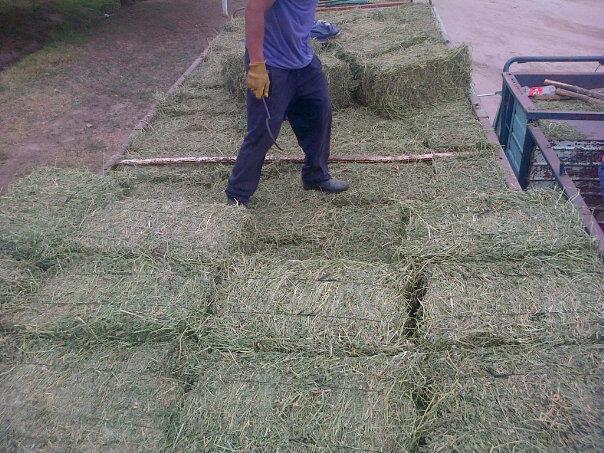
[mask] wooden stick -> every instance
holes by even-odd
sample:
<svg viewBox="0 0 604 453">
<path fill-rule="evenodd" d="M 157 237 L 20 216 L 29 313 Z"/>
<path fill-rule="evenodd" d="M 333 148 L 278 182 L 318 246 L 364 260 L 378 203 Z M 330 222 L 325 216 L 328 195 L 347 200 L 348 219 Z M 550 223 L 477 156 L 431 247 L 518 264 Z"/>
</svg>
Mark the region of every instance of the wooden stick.
<svg viewBox="0 0 604 453">
<path fill-rule="evenodd" d="M 556 88 L 556 94 L 568 97 L 585 101 L 593 104 L 600 105 L 604 104 L 604 101 L 591 97 L 571 91 L 566 90 L 561 88 Z"/>
<path fill-rule="evenodd" d="M 590 97 L 599 99 L 604 101 L 604 94 L 598 92 L 573 85 L 546 79 L 544 82 L 545 85 L 552 85 L 557 88 L 577 93 Z"/>
<path fill-rule="evenodd" d="M 402 1 L 397 1 L 377 3 L 368 4 L 348 5 L 338 5 L 328 6 L 330 5 L 321 6 L 320 3 L 317 7 L 317 12 L 332 11 L 340 11 L 362 9 L 367 9 L 384 8 L 395 7 L 405 5 L 412 3 L 412 0 L 400 0 Z"/>
<path fill-rule="evenodd" d="M 191 165 L 212 164 L 234 164 L 237 156 L 199 156 L 197 157 L 164 157 L 141 159 L 124 159 L 116 163 L 116 166 L 130 166 L 134 167 L 145 166 Z M 384 156 L 332 156 L 329 161 L 335 163 L 406 163 L 430 161 L 439 158 L 462 156 L 468 153 L 460 152 L 458 153 L 446 152 L 440 153 L 432 153 L 412 155 Z M 274 163 L 278 162 L 287 163 L 304 163 L 304 157 L 292 156 L 268 156 L 264 159 L 266 163 Z"/>
</svg>

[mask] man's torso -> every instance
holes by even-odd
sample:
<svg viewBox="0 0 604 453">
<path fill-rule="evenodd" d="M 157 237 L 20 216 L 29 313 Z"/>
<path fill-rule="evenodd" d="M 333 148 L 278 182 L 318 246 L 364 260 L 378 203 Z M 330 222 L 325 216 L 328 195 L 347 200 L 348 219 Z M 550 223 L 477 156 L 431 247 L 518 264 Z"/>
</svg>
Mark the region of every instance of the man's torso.
<svg viewBox="0 0 604 453">
<path fill-rule="evenodd" d="M 298 69 L 307 66 L 312 60 L 314 53 L 310 41 L 310 31 L 314 23 L 317 0 L 276 0 L 265 16 L 264 54 L 267 65 L 284 69 Z"/>
</svg>

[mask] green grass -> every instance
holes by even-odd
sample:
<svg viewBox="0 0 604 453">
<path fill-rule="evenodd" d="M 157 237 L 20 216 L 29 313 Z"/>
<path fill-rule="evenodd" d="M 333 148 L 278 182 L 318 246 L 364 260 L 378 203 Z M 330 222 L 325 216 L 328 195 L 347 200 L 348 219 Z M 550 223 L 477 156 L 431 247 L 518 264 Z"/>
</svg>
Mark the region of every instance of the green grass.
<svg viewBox="0 0 604 453">
<path fill-rule="evenodd" d="M 87 29 L 98 21 L 106 13 L 110 13 L 119 7 L 119 0 L 31 0 L 0 0 L 0 33 L 6 37 L 29 40 L 55 40 L 68 37 Z"/>
</svg>

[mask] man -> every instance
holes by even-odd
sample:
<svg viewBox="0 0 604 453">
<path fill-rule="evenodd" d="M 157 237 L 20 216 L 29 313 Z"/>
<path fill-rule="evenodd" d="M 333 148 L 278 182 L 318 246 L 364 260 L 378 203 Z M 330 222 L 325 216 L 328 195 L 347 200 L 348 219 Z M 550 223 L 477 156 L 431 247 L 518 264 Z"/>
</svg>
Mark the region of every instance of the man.
<svg viewBox="0 0 604 453">
<path fill-rule="evenodd" d="M 247 132 L 226 187 L 227 204 L 247 204 L 258 186 L 265 156 L 279 133 L 283 121 L 287 118 L 306 157 L 302 169 L 302 181 L 304 189 L 336 193 L 347 190 L 348 183 L 332 179 L 328 170 L 328 164 L 331 128 L 331 103 L 326 82 L 319 59 L 315 56 L 310 41 L 310 32 L 314 23 L 317 0 L 247 0 L 245 15 L 246 50 L 245 61 L 247 72 Z"/>
</svg>

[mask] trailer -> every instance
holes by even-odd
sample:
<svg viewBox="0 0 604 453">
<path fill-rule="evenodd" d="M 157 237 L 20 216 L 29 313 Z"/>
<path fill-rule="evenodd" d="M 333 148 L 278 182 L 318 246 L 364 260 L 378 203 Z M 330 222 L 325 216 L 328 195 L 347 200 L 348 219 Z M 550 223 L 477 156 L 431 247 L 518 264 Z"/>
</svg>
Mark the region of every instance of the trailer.
<svg viewBox="0 0 604 453">
<path fill-rule="evenodd" d="M 511 168 L 521 188 L 552 186 L 558 186 L 575 206 L 588 232 L 598 241 L 600 250 L 604 254 L 604 94 L 600 89 L 604 87 L 604 71 L 562 73 L 530 72 L 511 72 L 512 65 L 527 63 L 566 63 L 593 62 L 604 66 L 604 56 L 583 56 L 579 57 L 514 57 L 504 64 L 502 74 L 503 82 L 501 94 L 501 101 L 494 124 L 496 134 Z M 555 93 L 563 93 L 590 103 L 588 109 L 548 109 L 541 104 L 537 105 L 530 96 L 527 88 L 546 86 L 554 79 L 557 86 L 570 86 L 575 92 L 557 88 Z M 548 138 L 543 129 L 543 120 L 554 121 L 569 124 L 578 121 L 592 131 L 591 137 L 584 139 L 570 139 L 564 140 Z"/>
</svg>

